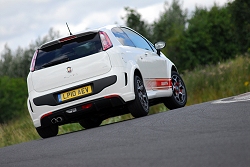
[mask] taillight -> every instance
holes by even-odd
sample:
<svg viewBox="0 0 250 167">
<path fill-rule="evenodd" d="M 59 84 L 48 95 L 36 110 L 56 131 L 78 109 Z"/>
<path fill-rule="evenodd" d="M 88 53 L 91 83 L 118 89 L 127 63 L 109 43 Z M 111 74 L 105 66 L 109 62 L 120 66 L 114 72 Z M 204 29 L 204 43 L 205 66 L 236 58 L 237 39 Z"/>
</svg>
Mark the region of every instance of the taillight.
<svg viewBox="0 0 250 167">
<path fill-rule="evenodd" d="M 99 32 L 102 45 L 104 51 L 112 47 L 113 46 L 111 42 L 111 41 L 106 33 L 102 31 Z"/>
<path fill-rule="evenodd" d="M 35 65 L 36 59 L 38 52 L 38 50 L 36 50 L 34 54 L 31 62 L 30 70 L 32 73 L 35 69 Z"/>
</svg>

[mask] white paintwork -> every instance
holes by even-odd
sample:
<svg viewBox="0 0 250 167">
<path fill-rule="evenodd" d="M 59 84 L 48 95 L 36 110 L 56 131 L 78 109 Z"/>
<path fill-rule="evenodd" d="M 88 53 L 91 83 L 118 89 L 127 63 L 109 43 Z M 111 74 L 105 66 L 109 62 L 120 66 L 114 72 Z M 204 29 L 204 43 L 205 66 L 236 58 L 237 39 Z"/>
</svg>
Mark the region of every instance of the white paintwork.
<svg viewBox="0 0 250 167">
<path fill-rule="evenodd" d="M 148 79 L 171 78 L 171 69 L 174 64 L 161 53 L 161 56 L 157 55 L 155 52 L 133 47 L 123 46 L 115 37 L 111 30 L 115 26 L 108 26 L 99 29 L 107 33 L 114 46 L 106 51 L 100 52 L 96 54 L 57 65 L 29 73 L 27 80 L 29 96 L 28 100 L 30 100 L 32 108 L 34 112 L 32 112 L 28 102 L 28 108 L 35 127 L 41 126 L 40 119 L 45 113 L 51 112 L 84 102 L 89 101 L 106 96 L 115 94 L 118 95 L 126 102 L 130 101 L 135 99 L 133 82 L 135 70 L 139 70 L 142 75 L 144 81 Z M 99 79 L 114 75 L 117 75 L 117 82 L 111 86 L 107 87 L 99 93 L 55 106 L 50 106 L 46 105 L 42 106 L 36 106 L 33 102 L 34 98 L 83 84 Z M 151 99 L 161 97 L 168 97 L 172 95 L 172 89 L 160 90 L 151 90 L 147 90 L 148 98 Z M 128 76 L 128 84 L 125 86 L 125 79 L 124 75 L 126 72 Z M 66 67 L 72 67 L 73 71 L 71 73 L 67 73 Z"/>
<path fill-rule="evenodd" d="M 85 57 L 67 62 L 54 66 L 46 68 L 42 70 L 35 71 L 31 73 L 32 82 L 34 87 L 34 91 L 41 92 L 59 87 L 66 85 L 97 76 L 107 73 L 111 68 L 111 64 L 109 58 L 109 57 L 106 52 L 101 52 Z M 67 73 L 67 67 L 71 67 L 72 68 L 72 72 L 71 73 Z"/>
</svg>

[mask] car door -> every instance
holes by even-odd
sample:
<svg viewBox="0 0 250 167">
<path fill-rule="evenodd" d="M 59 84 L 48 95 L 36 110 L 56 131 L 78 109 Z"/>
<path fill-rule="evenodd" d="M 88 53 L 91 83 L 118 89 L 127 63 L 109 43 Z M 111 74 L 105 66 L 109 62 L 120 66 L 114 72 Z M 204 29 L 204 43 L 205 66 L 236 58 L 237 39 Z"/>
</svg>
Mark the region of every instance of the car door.
<svg viewBox="0 0 250 167">
<path fill-rule="evenodd" d="M 134 56 L 137 56 L 137 64 L 138 64 L 142 74 L 144 78 L 143 79 L 147 81 L 148 80 L 164 78 L 166 77 L 167 70 L 166 63 L 166 59 L 165 59 L 157 54 L 155 49 L 151 46 L 150 45 L 149 41 L 148 41 L 140 35 L 130 29 L 122 27 L 121 29 L 124 31 L 131 40 L 135 46 L 133 50 Z"/>
</svg>

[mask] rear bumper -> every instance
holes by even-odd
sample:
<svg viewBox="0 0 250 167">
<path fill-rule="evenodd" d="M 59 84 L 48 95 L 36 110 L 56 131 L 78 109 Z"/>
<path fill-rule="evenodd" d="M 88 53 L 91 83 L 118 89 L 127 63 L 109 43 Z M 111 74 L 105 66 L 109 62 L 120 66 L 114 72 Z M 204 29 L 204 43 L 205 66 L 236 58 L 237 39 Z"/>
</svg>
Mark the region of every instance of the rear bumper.
<svg viewBox="0 0 250 167">
<path fill-rule="evenodd" d="M 60 87 L 54 90 L 49 90 L 45 92 L 41 92 L 31 91 L 29 93 L 29 97 L 27 103 L 30 115 L 34 125 L 37 128 L 42 126 L 41 119 L 46 114 L 52 113 L 55 114 L 62 111 L 67 111 L 64 109 L 70 109 L 75 106 L 81 106 L 81 104 L 85 104 L 89 102 L 97 101 L 99 105 L 94 105 L 97 110 L 89 110 L 90 114 L 89 115 L 88 110 L 84 110 L 84 113 L 79 112 L 84 118 L 89 116 L 91 113 L 102 112 L 107 116 L 111 114 L 105 111 L 113 111 L 113 113 L 117 115 L 121 115 L 120 112 L 120 108 L 114 111 L 112 107 L 113 103 L 110 105 L 106 102 L 104 103 L 109 109 L 101 110 L 99 111 L 100 106 L 99 103 L 103 103 L 102 101 L 106 101 L 105 97 L 112 95 L 116 95 L 120 97 L 123 102 L 127 102 L 133 100 L 135 97 L 133 91 L 133 86 L 129 84 L 132 82 L 126 81 L 126 76 L 123 68 L 119 67 L 114 67 L 109 73 L 86 80 L 82 82 L 74 83 L 69 89 L 69 85 L 65 85 L 62 90 Z M 84 96 L 63 102 L 59 102 L 57 98 L 58 93 L 62 92 L 83 86 L 91 84 L 94 88 L 92 93 Z M 67 122 L 72 122 L 75 120 L 72 118 L 64 120 Z M 69 117 L 76 115 L 78 114 L 76 113 L 69 115 Z M 107 106 L 112 106 L 110 108 Z"/>
<path fill-rule="evenodd" d="M 41 117 L 41 127 L 43 127 L 50 126 L 54 124 L 61 125 L 73 122 L 77 122 L 81 120 L 82 119 L 90 117 L 98 116 L 99 118 L 106 119 L 107 116 L 113 116 L 121 114 L 114 111 L 118 110 L 121 112 L 126 113 L 127 111 L 125 104 L 126 104 L 122 98 L 116 95 L 112 95 L 114 96 L 109 96 L 91 101 L 89 101 L 79 104 L 62 109 L 52 112 L 48 114 L 48 113 Z"/>
</svg>

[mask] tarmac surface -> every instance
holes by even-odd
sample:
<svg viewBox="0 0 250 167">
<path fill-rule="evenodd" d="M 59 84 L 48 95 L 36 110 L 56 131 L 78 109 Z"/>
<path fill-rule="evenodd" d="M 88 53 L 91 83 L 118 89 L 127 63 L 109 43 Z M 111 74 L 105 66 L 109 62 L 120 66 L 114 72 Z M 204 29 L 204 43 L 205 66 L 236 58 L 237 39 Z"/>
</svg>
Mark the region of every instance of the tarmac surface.
<svg viewBox="0 0 250 167">
<path fill-rule="evenodd" d="M 92 129 L 79 131 L 61 135 L 46 139 L 42 139 L 5 147 L 0 149 L 0 167 L 34 167 L 51 166 L 55 167 L 76 166 L 85 166 L 119 167 L 140 166 L 147 167 L 180 166 L 225 167 L 250 167 L 250 93 L 245 94 L 216 101 L 214 101 L 190 106 L 144 117 L 111 124 Z"/>
</svg>

